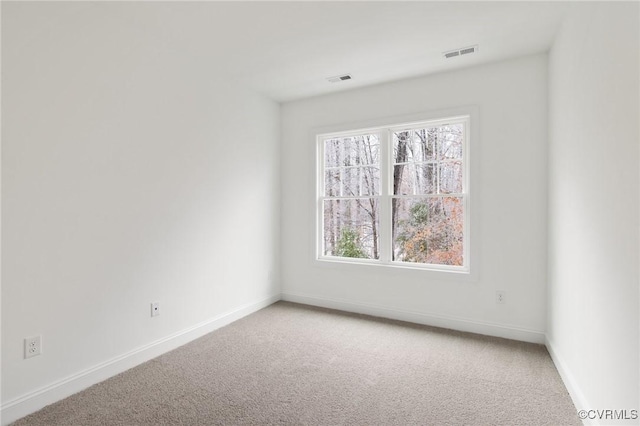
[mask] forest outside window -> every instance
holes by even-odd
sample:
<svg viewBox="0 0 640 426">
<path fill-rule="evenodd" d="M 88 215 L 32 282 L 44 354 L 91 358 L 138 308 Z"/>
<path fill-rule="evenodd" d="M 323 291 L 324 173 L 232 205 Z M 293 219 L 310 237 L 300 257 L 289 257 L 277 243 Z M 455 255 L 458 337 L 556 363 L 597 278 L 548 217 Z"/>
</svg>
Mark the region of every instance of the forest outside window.
<svg viewBox="0 0 640 426">
<path fill-rule="evenodd" d="M 362 263 L 372 263 L 455 271 L 467 271 L 469 262 L 468 150 L 469 116 L 464 116 L 350 132 L 318 135 L 318 259 Z"/>
</svg>

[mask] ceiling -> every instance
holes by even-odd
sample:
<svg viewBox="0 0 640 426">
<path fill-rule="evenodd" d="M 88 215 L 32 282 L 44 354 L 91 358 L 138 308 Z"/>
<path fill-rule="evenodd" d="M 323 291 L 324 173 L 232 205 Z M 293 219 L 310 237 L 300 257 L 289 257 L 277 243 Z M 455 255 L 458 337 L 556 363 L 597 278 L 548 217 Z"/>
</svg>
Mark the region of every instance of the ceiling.
<svg viewBox="0 0 640 426">
<path fill-rule="evenodd" d="M 185 61 L 214 77 L 238 80 L 269 97 L 282 102 L 395 80 L 460 68 L 548 50 L 569 4 L 562 2 L 307 2 L 240 2 L 161 2 L 39 3 L 3 4 L 3 33 L 19 38 L 16 45 L 23 46 L 38 36 L 58 37 L 60 42 L 84 45 L 83 54 L 104 54 L 155 55 L 174 61 Z M 444 60 L 442 52 L 478 44 L 478 53 Z M 350 72 L 353 80 L 330 84 L 325 78 Z"/>
</svg>

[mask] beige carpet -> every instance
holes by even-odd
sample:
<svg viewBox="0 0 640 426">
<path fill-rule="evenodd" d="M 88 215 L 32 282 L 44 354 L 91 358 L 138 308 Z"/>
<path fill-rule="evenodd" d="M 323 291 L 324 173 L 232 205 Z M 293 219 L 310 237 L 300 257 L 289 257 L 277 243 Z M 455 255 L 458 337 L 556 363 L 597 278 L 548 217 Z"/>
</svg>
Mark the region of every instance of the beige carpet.
<svg viewBox="0 0 640 426">
<path fill-rule="evenodd" d="M 580 425 L 574 406 L 546 350 L 543 346 L 343 313 L 284 302 L 279 302 L 175 350 L 92 387 L 18 421 L 14 425 L 249 425 L 254 424 L 367 425 Z"/>
</svg>

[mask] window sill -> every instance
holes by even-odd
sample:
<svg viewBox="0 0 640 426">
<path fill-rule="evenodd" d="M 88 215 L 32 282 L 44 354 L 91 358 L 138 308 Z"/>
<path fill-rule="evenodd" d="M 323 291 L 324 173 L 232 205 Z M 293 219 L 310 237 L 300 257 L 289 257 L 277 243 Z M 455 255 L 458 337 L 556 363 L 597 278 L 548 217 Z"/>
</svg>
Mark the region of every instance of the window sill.
<svg viewBox="0 0 640 426">
<path fill-rule="evenodd" d="M 477 280 L 476 274 L 468 268 L 464 269 L 460 268 L 451 269 L 439 268 L 428 265 L 422 266 L 396 262 L 392 263 L 383 263 L 373 260 L 359 260 L 355 261 L 347 258 L 332 258 L 322 257 L 314 260 L 314 266 L 324 269 L 330 269 L 344 271 L 350 271 L 360 273 L 368 271 L 390 275 L 394 277 L 403 276 L 410 276 L 424 278 L 430 281 L 459 281 L 472 282 Z"/>
</svg>

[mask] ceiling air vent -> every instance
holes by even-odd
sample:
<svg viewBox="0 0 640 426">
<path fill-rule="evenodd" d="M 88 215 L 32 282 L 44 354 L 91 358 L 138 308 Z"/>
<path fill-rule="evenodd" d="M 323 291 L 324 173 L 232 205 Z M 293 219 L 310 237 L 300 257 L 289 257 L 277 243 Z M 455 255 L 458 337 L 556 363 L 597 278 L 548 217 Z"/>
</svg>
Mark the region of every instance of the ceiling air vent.
<svg viewBox="0 0 640 426">
<path fill-rule="evenodd" d="M 346 74 L 344 75 L 336 76 L 327 78 L 327 81 L 334 83 L 342 81 L 344 81 L 352 79 L 352 77 L 350 74 Z"/>
<path fill-rule="evenodd" d="M 478 46 L 476 45 L 474 46 L 468 47 L 446 52 L 443 53 L 444 57 L 448 59 L 449 58 L 474 53 L 478 50 Z"/>
</svg>

